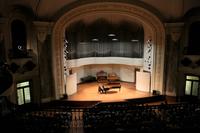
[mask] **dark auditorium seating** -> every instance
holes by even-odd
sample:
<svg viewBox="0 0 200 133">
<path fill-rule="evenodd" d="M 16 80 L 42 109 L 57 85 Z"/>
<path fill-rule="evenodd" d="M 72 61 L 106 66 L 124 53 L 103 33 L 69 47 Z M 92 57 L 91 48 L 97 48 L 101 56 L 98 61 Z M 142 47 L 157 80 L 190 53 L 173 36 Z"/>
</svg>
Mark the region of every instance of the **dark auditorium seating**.
<svg viewBox="0 0 200 133">
<path fill-rule="evenodd" d="M 71 102 L 69 101 L 57 101 L 52 103 L 46 104 L 34 109 L 26 111 L 16 111 L 4 117 L 0 121 L 1 127 L 6 129 L 8 133 L 9 132 L 49 133 L 64 133 L 81 130 L 85 133 L 108 133 L 115 132 L 138 133 L 143 132 L 147 133 L 156 132 L 179 132 L 183 131 L 192 132 L 196 130 L 200 130 L 200 103 L 184 103 L 168 104 L 167 102 L 163 102 L 160 104 L 151 105 L 144 103 L 139 103 L 127 101 L 123 102 L 108 102 L 104 103 L 98 102 L 86 102 L 88 106 L 80 107 L 81 103 L 76 104 L 76 101 Z M 8 124 L 10 128 L 4 128 L 8 126 Z M 75 104 L 76 106 L 72 106 Z"/>
</svg>

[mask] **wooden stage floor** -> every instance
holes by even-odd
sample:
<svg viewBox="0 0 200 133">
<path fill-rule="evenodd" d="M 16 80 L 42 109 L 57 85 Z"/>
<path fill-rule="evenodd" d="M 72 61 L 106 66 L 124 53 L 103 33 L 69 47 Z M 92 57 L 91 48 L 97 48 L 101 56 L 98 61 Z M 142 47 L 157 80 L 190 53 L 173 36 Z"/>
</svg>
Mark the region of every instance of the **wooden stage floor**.
<svg viewBox="0 0 200 133">
<path fill-rule="evenodd" d="M 68 96 L 68 101 L 92 101 L 109 102 L 115 102 L 124 101 L 127 99 L 134 99 L 141 98 L 150 97 L 153 95 L 147 92 L 143 92 L 136 90 L 135 85 L 134 83 L 120 82 L 121 84 L 121 89 L 113 89 L 109 90 L 106 94 L 100 94 L 98 91 L 98 87 L 99 83 L 95 82 L 91 82 L 93 83 L 88 83 L 78 84 L 77 93 L 74 94 L 70 96 Z"/>
</svg>

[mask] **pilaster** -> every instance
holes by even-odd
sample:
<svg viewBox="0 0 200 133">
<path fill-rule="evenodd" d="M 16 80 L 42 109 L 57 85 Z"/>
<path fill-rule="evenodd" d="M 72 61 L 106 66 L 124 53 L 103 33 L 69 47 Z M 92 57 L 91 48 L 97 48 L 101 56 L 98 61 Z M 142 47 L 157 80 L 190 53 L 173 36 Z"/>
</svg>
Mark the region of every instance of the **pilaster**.
<svg viewBox="0 0 200 133">
<path fill-rule="evenodd" d="M 166 46 L 165 63 L 165 86 L 164 91 L 166 94 L 167 95 L 173 96 L 177 96 L 179 91 L 179 85 L 178 87 L 179 82 L 179 78 L 177 78 L 179 74 L 179 64 L 181 51 L 181 47 L 180 40 L 183 33 L 183 31 L 184 23 L 167 23 L 165 24 L 166 28 L 166 32 L 168 36 L 166 37 L 168 37 L 166 41 Z"/>
<path fill-rule="evenodd" d="M 47 22 L 36 21 L 34 22 L 35 30 L 35 35 L 37 39 L 37 44 L 38 62 L 39 78 L 40 90 L 38 90 L 40 94 L 40 98 L 41 102 L 47 102 L 51 100 L 52 98 L 51 89 L 52 89 L 51 85 L 52 86 L 50 67 L 48 67 L 52 64 L 49 61 L 50 56 L 48 51 L 50 50 L 49 47 L 50 44 L 48 40 L 47 41 L 47 37 L 50 33 L 51 35 L 52 27 L 53 23 Z"/>
</svg>

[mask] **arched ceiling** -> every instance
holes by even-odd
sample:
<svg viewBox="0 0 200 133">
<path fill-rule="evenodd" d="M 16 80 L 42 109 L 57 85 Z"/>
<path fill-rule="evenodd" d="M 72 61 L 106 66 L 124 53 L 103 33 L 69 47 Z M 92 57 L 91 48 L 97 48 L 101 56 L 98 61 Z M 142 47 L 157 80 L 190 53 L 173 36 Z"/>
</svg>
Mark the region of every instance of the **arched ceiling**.
<svg viewBox="0 0 200 133">
<path fill-rule="evenodd" d="M 61 9 L 74 2 L 82 2 L 87 0 L 0 0 L 0 14 L 2 14 L 2 16 L 6 16 L 7 13 L 9 9 L 9 7 L 11 7 L 14 5 L 21 5 L 29 8 L 33 10 L 33 11 L 39 18 L 43 18 L 49 20 L 51 19 L 49 18 L 55 17 L 54 15 Z M 157 10 L 166 20 L 168 19 L 172 19 L 181 18 L 186 12 L 192 8 L 200 6 L 200 0 L 167 0 L 163 1 L 159 0 L 138 0 L 135 2 L 144 3 L 147 5 L 149 5 L 149 8 L 153 8 Z M 89 0 L 92 1 L 99 1 L 97 0 Z M 123 1 L 127 1 L 129 0 L 125 0 Z M 134 2 L 136 1 L 132 1 L 130 2 Z M 113 1 L 117 1 L 116 0 L 113 0 Z M 109 1 L 111 1 L 111 0 L 107 0 Z M 121 0 L 117 0 L 118 1 L 120 1 Z"/>
<path fill-rule="evenodd" d="M 121 21 L 125 21 L 138 25 L 142 26 L 140 21 L 139 23 L 135 18 L 133 21 L 133 18 L 119 14 L 115 13 L 97 13 L 93 14 L 85 15 L 84 18 L 81 18 L 82 22 L 83 20 L 84 22 L 89 24 L 99 19 L 104 19 L 111 23 L 116 24 L 120 23 Z"/>
</svg>

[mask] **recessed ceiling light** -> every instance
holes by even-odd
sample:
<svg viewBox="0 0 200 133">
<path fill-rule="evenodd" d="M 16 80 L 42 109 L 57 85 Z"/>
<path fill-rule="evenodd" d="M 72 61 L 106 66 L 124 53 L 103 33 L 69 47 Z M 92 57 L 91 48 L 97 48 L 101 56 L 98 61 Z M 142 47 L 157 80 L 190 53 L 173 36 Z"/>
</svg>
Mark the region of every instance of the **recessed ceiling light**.
<svg viewBox="0 0 200 133">
<path fill-rule="evenodd" d="M 133 39 L 130 41 L 134 42 L 138 42 L 140 40 Z"/>
<path fill-rule="evenodd" d="M 111 33 L 107 35 L 111 37 L 116 36 L 115 34 Z"/>
<path fill-rule="evenodd" d="M 95 42 L 99 41 L 97 38 L 93 38 L 92 41 L 96 41 Z"/>
<path fill-rule="evenodd" d="M 113 38 L 112 41 L 118 41 L 118 39 L 117 38 Z"/>
</svg>

